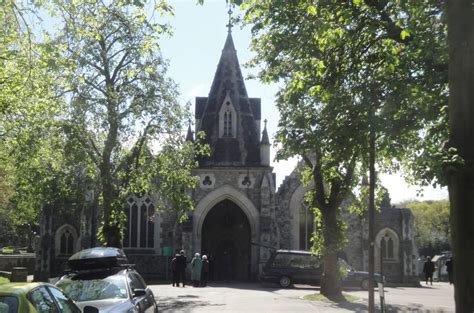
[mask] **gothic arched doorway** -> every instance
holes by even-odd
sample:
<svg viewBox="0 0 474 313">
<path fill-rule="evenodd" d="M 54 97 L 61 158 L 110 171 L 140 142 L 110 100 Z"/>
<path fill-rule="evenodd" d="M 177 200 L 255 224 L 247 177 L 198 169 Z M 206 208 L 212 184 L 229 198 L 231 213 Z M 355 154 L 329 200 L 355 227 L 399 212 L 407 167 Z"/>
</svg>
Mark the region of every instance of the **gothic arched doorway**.
<svg viewBox="0 0 474 313">
<path fill-rule="evenodd" d="M 223 200 L 214 206 L 205 217 L 202 228 L 202 245 L 201 249 L 202 253 L 211 255 L 212 259 L 211 269 L 213 278 L 217 280 L 246 280 L 250 279 L 251 250 L 250 247 L 251 236 L 250 225 L 247 217 L 240 207 L 230 200 Z"/>
</svg>

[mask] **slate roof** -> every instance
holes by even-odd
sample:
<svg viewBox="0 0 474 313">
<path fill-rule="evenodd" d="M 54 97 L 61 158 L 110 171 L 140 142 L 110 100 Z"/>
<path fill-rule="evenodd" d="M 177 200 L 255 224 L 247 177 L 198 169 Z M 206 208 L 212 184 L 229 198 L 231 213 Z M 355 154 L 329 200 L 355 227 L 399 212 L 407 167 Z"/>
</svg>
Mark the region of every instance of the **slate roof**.
<svg viewBox="0 0 474 313">
<path fill-rule="evenodd" d="M 214 79 L 208 97 L 196 97 L 195 118 L 201 122 L 197 126 L 197 131 L 204 131 L 206 134 L 206 141 L 211 147 L 211 154 L 210 158 L 200 159 L 200 166 L 256 166 L 260 165 L 260 140 L 256 123 L 260 118 L 261 111 L 259 98 L 249 98 L 246 89 L 240 66 L 231 33 L 229 33 L 226 40 L 215 74 Z M 235 138 L 219 138 L 219 112 L 227 94 L 229 95 L 237 115 L 236 135 Z"/>
</svg>

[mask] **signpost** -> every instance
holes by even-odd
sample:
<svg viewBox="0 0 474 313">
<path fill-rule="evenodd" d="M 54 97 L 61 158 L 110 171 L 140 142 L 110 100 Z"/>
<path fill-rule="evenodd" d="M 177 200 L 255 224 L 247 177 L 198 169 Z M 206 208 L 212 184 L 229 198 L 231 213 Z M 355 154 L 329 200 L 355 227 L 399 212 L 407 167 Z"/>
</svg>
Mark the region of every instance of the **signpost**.
<svg viewBox="0 0 474 313">
<path fill-rule="evenodd" d="M 162 248 L 162 250 L 163 256 L 167 257 L 166 259 L 165 270 L 166 274 L 165 275 L 165 279 L 168 280 L 169 270 L 168 265 L 169 267 L 169 260 L 172 255 L 173 257 L 173 251 L 172 247 L 166 246 Z"/>
<path fill-rule="evenodd" d="M 384 291 L 384 287 L 383 283 L 379 282 L 378 285 L 378 290 L 380 298 L 380 312 L 383 313 L 385 312 L 385 302 Z"/>
</svg>

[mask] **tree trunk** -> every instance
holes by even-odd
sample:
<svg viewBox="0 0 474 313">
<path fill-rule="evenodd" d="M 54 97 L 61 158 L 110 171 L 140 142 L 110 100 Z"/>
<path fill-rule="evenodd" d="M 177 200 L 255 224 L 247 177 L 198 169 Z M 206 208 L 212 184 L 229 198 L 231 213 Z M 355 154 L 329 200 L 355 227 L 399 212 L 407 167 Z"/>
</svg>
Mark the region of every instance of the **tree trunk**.
<svg viewBox="0 0 474 313">
<path fill-rule="evenodd" d="M 338 255 L 337 257 L 339 246 L 340 231 L 337 221 L 337 207 L 330 207 L 321 210 L 322 214 L 323 226 L 324 248 L 323 259 L 324 267 L 321 282 L 321 294 L 322 294 L 329 298 L 338 297 L 342 296 L 340 277 L 338 265 Z"/>
<path fill-rule="evenodd" d="M 472 0 L 449 0 L 447 5 L 449 55 L 449 111 L 450 133 L 450 146 L 455 148 L 464 161 L 463 165 L 454 166 L 454 170 L 448 171 L 448 182 L 451 211 L 451 227 L 454 268 L 454 277 L 456 312 L 474 312 L 474 272 L 471 267 L 474 259 L 474 146 L 471 141 L 474 136 L 474 60 L 474 19 L 472 7 Z"/>
<path fill-rule="evenodd" d="M 113 177 L 112 160 L 112 154 L 114 149 L 117 145 L 118 131 L 119 126 L 118 115 L 116 111 L 117 104 L 113 95 L 113 89 L 110 83 L 107 83 L 107 89 L 110 94 L 112 94 L 107 101 L 107 110 L 109 126 L 109 130 L 102 155 L 101 174 L 102 185 L 103 211 L 104 224 L 103 233 L 107 246 L 121 248 L 122 245 L 120 233 L 120 221 L 117 214 L 112 214 L 114 210 L 120 210 L 120 208 L 114 208 L 118 195 L 117 187 Z"/>
<path fill-rule="evenodd" d="M 116 247 L 121 248 L 121 244 L 120 227 L 119 221 L 114 221 L 112 213 L 114 209 L 113 206 L 116 199 L 117 193 L 114 186 L 111 173 L 110 164 L 103 164 L 101 169 L 102 189 L 102 196 L 103 220 L 104 224 L 103 231 L 103 235 L 105 239 L 106 245 L 110 247 Z M 105 163 L 105 160 L 102 161 Z"/>
</svg>

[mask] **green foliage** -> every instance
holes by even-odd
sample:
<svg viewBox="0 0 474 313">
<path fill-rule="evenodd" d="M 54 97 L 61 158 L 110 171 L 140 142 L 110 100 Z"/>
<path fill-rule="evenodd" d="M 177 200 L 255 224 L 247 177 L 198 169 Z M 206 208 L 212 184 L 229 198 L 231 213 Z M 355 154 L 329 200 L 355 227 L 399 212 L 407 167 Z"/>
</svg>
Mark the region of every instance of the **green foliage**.
<svg viewBox="0 0 474 313">
<path fill-rule="evenodd" d="M 446 27 L 440 1 L 407 2 L 351 1 L 269 1 L 247 0 L 241 6 L 245 12 L 242 18 L 243 23 L 251 25 L 253 36 L 251 46 L 256 55 L 249 65 L 259 68 L 257 77 L 264 82 L 278 82 L 282 86 L 277 95 L 276 104 L 280 112 L 279 129 L 276 136 L 276 144 L 282 147 L 277 153 L 278 158 L 283 159 L 297 155 L 303 157 L 313 189 L 312 206 L 321 210 L 324 241 L 315 238 L 315 242 L 324 244 L 326 252 L 332 253 L 341 243 L 343 236 L 339 236 L 341 227 L 334 212 L 357 185 L 359 175 L 365 175 L 368 167 L 369 129 L 376 131 L 376 155 L 379 168 L 387 171 L 399 169 L 403 165 L 409 166 L 414 177 L 428 184 L 434 177 L 439 160 L 434 153 L 447 136 L 446 116 L 441 113 L 447 99 L 447 65 Z"/>
<path fill-rule="evenodd" d="M 369 186 L 363 183 L 354 194 L 352 200 L 351 205 L 349 208 L 349 212 L 362 216 L 366 215 L 368 211 L 369 197 Z M 381 209 L 382 204 L 384 200 L 388 197 L 388 190 L 384 187 L 381 186 L 380 181 L 377 181 L 375 193 L 375 209 Z"/>
<path fill-rule="evenodd" d="M 159 50 L 159 38 L 169 32 L 169 26 L 158 21 L 149 19 L 145 2 L 112 1 L 108 2 L 94 1 L 58 1 L 55 8 L 63 20 L 63 28 L 56 38 L 61 44 L 61 57 L 66 61 L 62 81 L 64 90 L 71 91 L 68 114 L 64 118 L 64 127 L 68 140 L 79 154 L 86 156 L 83 163 L 86 170 L 86 176 L 94 182 L 103 216 L 101 238 L 109 245 L 119 245 L 124 223 L 123 204 L 129 193 L 152 193 L 160 195 L 159 208 L 167 205 L 181 212 L 193 207 L 186 190 L 194 186 L 194 179 L 190 177 L 193 164 L 190 158 L 193 149 L 184 143 L 182 126 L 188 115 L 187 111 L 176 102 L 177 94 L 175 82 L 165 76 L 167 65 Z M 172 14 L 172 9 L 163 0 L 154 5 L 154 11 L 160 15 Z"/>
<path fill-rule="evenodd" d="M 311 248 L 311 252 L 319 256 L 323 256 L 328 254 L 333 253 L 337 254 L 348 242 L 346 235 L 347 229 L 347 224 L 343 221 L 342 216 L 340 216 L 341 211 L 338 211 L 338 217 L 335 225 L 329 225 L 323 222 L 321 211 L 317 208 L 313 208 L 313 212 L 315 213 L 315 222 L 317 231 L 313 233 L 311 237 L 311 242 L 314 244 Z"/>
<path fill-rule="evenodd" d="M 421 253 L 430 255 L 435 252 L 438 253 L 444 250 L 449 250 L 450 244 L 450 205 L 448 200 L 440 200 L 438 201 L 416 201 L 400 204 L 403 206 L 410 208 L 415 218 L 415 229 L 416 233 L 415 238 L 417 246 Z"/>
<path fill-rule="evenodd" d="M 0 54 L 0 195 L 0 208 L 3 212 L 3 223 L 8 223 L 9 227 L 1 228 L 10 232 L 3 235 L 11 241 L 20 238 L 22 225 L 38 225 L 39 209 L 60 193 L 57 187 L 62 183 L 53 172 L 61 161 L 60 152 L 62 143 L 58 135 L 54 120 L 63 107 L 57 96 L 55 72 L 51 65 L 55 63 L 57 55 L 52 45 L 37 41 L 32 30 L 32 26 L 26 21 L 35 21 L 37 7 L 23 2 L 11 1 L 3 1 L 0 10 L 1 39 Z"/>
<path fill-rule="evenodd" d="M 124 199 L 131 193 L 155 193 L 160 195 L 159 209 L 165 207 L 179 211 L 181 216 L 193 207 L 188 190 L 196 184 L 190 170 L 196 165 L 192 156 L 206 153 L 206 148 L 197 141 L 194 145 L 183 141 L 183 125 L 188 116 L 187 109 L 177 103 L 177 87 L 166 75 L 167 64 L 159 51 L 159 39 L 170 32 L 169 25 L 159 22 L 160 16 L 172 14 L 172 8 L 164 1 L 71 1 L 50 1 L 42 14 L 54 14 L 59 28 L 54 32 L 42 34 L 41 41 L 36 43 L 29 20 L 36 17 L 35 10 L 43 5 L 42 1 L 18 4 L 14 1 L 3 2 L 0 11 L 2 44 L 0 48 L 0 178 L 0 209 L 4 212 L 13 212 L 16 226 L 38 224 L 40 211 L 45 204 L 53 205 L 58 215 L 63 210 L 80 209 L 84 203 L 86 187 L 95 189 L 97 197 L 95 205 L 99 205 L 103 212 L 104 242 L 119 246 L 125 217 L 123 213 Z M 156 14 L 153 21 L 147 11 L 152 6 Z"/>
</svg>

